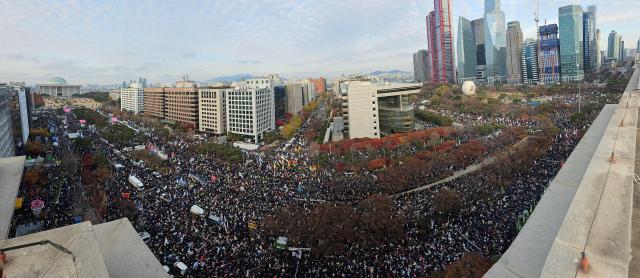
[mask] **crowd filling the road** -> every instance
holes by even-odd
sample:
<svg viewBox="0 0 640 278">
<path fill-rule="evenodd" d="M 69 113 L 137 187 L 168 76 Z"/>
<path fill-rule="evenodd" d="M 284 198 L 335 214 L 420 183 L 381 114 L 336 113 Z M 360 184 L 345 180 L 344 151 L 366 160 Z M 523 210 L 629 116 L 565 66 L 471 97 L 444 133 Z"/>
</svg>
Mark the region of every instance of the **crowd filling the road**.
<svg viewBox="0 0 640 278">
<path fill-rule="evenodd" d="M 518 232 L 517 223 L 522 214 L 534 207 L 597 113 L 582 122 L 570 119 L 579 105 L 593 105 L 597 111 L 606 103 L 614 101 L 620 94 L 604 98 L 600 91 L 584 92 L 579 101 L 575 95 L 554 96 L 554 102 L 571 108 L 551 111 L 545 115 L 553 123 L 554 131 L 547 130 L 539 121 L 503 115 L 491 117 L 473 118 L 473 125 L 479 121 L 521 128 L 536 138 L 527 144 L 522 152 L 509 155 L 510 163 L 498 161 L 480 170 L 422 191 L 395 197 L 383 196 L 391 205 L 392 217 L 400 223 L 395 235 L 374 244 L 347 243 L 339 252 L 318 253 L 310 246 L 299 245 L 309 241 L 267 228 L 269 219 L 275 217 L 284 208 L 295 208 L 308 215 L 321 204 L 337 206 L 359 206 L 368 196 L 380 193 L 374 172 L 366 170 L 345 174 L 328 167 L 319 167 L 309 153 L 309 143 L 299 134 L 288 142 L 288 148 L 278 146 L 266 151 L 244 151 L 242 161 L 231 161 L 222 156 L 194 151 L 205 140 L 179 136 L 169 140 L 138 123 L 128 123 L 139 132 L 133 140 L 121 144 L 107 141 L 92 125 L 81 126 L 74 112 L 44 111 L 45 124 L 60 145 L 52 151 L 53 157 L 61 159 L 76 147 L 67 133 L 79 131 L 92 143 L 86 152 L 95 156 L 98 151 L 105 155 L 112 165 L 118 164 L 100 187 L 105 193 L 106 209 L 88 214 L 77 211 L 77 201 L 73 200 L 80 186 L 80 176 L 65 176 L 64 163 L 49 167 L 49 185 L 37 192 L 20 189 L 26 200 L 40 198 L 46 201 L 46 206 L 41 217 L 45 230 L 74 223 L 74 216 L 82 215 L 85 220 L 109 221 L 127 216 L 139 232 L 146 232 L 151 236 L 145 241 L 161 263 L 170 267 L 171 274 L 199 277 L 272 277 L 279 276 L 322 277 L 329 276 L 352 277 L 423 277 L 427 274 L 444 271 L 447 266 L 469 253 L 485 257 L 500 255 L 508 248 Z M 140 161 L 128 148 L 144 144 L 146 152 L 167 154 L 161 168 Z M 32 212 L 18 210 L 14 216 L 12 234 L 18 224 L 34 223 Z M 449 192 L 455 196 L 453 207 L 438 210 L 438 193 Z M 300 251 L 282 250 L 276 241 L 277 237 L 289 237 L 288 247 L 311 248 Z M 137 189 L 128 180 L 133 175 L 145 186 Z M 478 140 L 488 142 L 495 138 L 495 133 Z M 188 266 L 184 271 L 175 266 L 178 261 Z M 202 214 L 192 209 L 194 205 L 202 209 Z M 356 233 L 367 234 L 367 230 L 356 229 Z M 426 185 L 428 181 L 411 187 Z M 132 206 L 123 205 L 123 199 Z"/>
</svg>

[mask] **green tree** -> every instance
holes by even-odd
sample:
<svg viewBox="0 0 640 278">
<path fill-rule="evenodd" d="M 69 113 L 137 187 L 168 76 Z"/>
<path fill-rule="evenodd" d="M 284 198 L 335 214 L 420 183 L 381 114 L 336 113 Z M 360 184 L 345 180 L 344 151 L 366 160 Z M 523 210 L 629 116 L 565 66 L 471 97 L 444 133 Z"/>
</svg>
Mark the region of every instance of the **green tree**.
<svg viewBox="0 0 640 278">
<path fill-rule="evenodd" d="M 227 132 L 227 141 L 230 142 L 242 141 L 244 137 L 242 135 L 230 132 Z"/>
</svg>

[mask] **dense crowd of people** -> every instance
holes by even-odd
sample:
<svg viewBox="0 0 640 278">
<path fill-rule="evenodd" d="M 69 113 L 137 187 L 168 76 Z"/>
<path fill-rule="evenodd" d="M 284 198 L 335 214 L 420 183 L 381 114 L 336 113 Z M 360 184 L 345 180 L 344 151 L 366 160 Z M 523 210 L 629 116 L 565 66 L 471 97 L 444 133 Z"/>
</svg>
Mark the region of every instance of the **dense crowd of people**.
<svg viewBox="0 0 640 278">
<path fill-rule="evenodd" d="M 574 108 L 564 111 L 553 111 L 548 115 L 559 131 L 544 145 L 540 156 L 532 158 L 528 167 L 510 172 L 509 186 L 491 187 L 488 171 L 479 171 L 445 183 L 431 189 L 395 198 L 396 214 L 403 219 L 405 234 L 399 241 L 368 248 L 350 244 L 341 255 L 321 257 L 304 252 L 294 254 L 274 248 L 276 239 L 261 229 L 262 221 L 279 208 L 295 205 L 309 210 L 318 202 L 343 202 L 364 197 L 376 187 L 375 174 L 367 172 L 345 175 L 328 168 L 319 168 L 307 154 L 308 145 L 300 133 L 284 146 L 264 152 L 245 152 L 243 163 L 228 162 L 225 158 L 193 151 L 201 140 L 182 138 L 167 140 L 151 131 L 124 145 L 113 144 L 101 138 L 98 130 L 80 126 L 72 112 L 61 117 L 51 116 L 48 124 L 57 128 L 52 132 L 61 139 L 59 148 L 63 149 L 72 144 L 63 138 L 65 130 L 79 130 L 92 141 L 92 149 L 101 150 L 112 163 L 124 166 L 113 170 L 109 179 L 103 186 L 108 196 L 106 221 L 128 216 L 138 231 L 150 233 L 147 244 L 163 265 L 169 266 L 172 274 L 181 273 L 175 264 L 180 261 L 189 267 L 184 274 L 200 277 L 224 276 L 239 277 L 293 276 L 295 272 L 302 277 L 317 276 L 360 277 L 364 276 L 417 277 L 444 270 L 446 266 L 468 253 L 490 256 L 503 254 L 517 234 L 516 221 L 523 212 L 535 205 L 588 126 L 576 126 L 568 118 L 575 111 L 575 97 L 564 97 L 557 99 Z M 55 201 L 46 209 L 45 228 L 51 228 L 70 224 L 73 220 L 68 208 L 76 179 L 51 174 L 46 196 Z M 433 205 L 434 193 L 443 188 L 457 192 L 464 204 L 454 213 L 433 217 Z M 144 145 L 148 151 L 167 153 L 165 169 L 155 169 L 142 163 L 123 148 Z M 501 115 L 491 118 L 472 118 L 473 123 L 497 123 L 507 126 L 523 126 L 530 130 L 537 126 L 536 122 Z M 120 206 L 124 193 L 128 193 L 127 199 L 136 205 L 132 216 Z M 145 185 L 142 189 L 135 188 L 127 179 L 133 175 Z M 14 223 L 24 223 L 29 216 L 17 213 Z M 203 215 L 190 211 L 194 205 L 204 209 Z M 51 173 L 59 172 L 61 166 L 53 166 Z M 62 150 L 53 151 L 55 156 L 60 158 Z"/>
</svg>

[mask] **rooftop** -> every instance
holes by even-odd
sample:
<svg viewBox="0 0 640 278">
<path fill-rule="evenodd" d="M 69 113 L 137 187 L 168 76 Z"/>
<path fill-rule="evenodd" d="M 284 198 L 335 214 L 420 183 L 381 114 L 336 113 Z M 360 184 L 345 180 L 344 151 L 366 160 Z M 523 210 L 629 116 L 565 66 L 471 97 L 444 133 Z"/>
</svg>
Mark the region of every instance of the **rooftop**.
<svg viewBox="0 0 640 278">
<path fill-rule="evenodd" d="M 61 77 L 53 77 L 48 80 L 48 84 L 55 85 L 67 85 L 67 83 L 65 79 Z"/>
<path fill-rule="evenodd" d="M 96 225 L 86 222 L 5 240 L 0 240 L 0 249 L 8 248 L 43 241 L 49 241 L 54 244 L 40 244 L 7 251 L 7 263 L 3 266 L 7 277 L 168 277 L 162 266 L 139 236 L 126 217 L 118 220 Z M 71 254 L 65 253 L 67 249 Z"/>
<path fill-rule="evenodd" d="M 631 94 L 637 89 L 640 72 L 636 69 L 618 105 L 606 105 L 554 179 L 523 228 L 509 248 L 496 264 L 486 273 L 485 277 L 628 277 L 631 257 L 631 223 L 633 200 L 633 188 L 639 101 L 637 93 Z M 590 272 L 583 272 L 576 268 L 584 250 L 591 267 Z"/>
<path fill-rule="evenodd" d="M 7 238 L 10 227 L 17 195 L 22 176 L 25 159 L 25 156 L 18 157 L 0 158 L 0 239 L 5 239 Z"/>
</svg>

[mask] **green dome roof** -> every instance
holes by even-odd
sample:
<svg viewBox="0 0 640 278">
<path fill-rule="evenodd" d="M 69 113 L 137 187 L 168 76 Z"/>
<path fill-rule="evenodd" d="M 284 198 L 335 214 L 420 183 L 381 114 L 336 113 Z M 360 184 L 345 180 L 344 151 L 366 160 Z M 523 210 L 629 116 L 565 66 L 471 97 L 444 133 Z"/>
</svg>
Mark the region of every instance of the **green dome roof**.
<svg viewBox="0 0 640 278">
<path fill-rule="evenodd" d="M 52 77 L 54 78 L 50 78 L 48 82 L 50 84 L 62 85 L 66 85 L 67 84 L 66 80 L 60 77 Z"/>
</svg>

